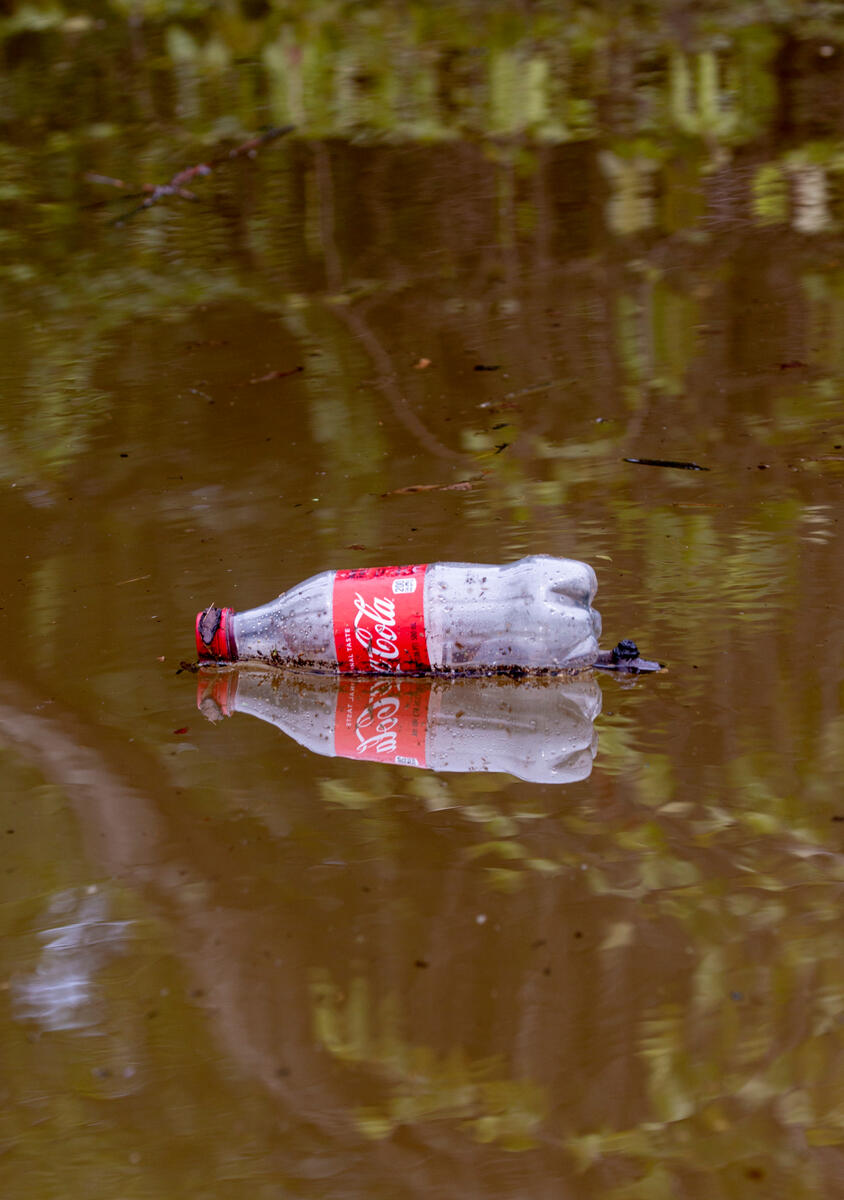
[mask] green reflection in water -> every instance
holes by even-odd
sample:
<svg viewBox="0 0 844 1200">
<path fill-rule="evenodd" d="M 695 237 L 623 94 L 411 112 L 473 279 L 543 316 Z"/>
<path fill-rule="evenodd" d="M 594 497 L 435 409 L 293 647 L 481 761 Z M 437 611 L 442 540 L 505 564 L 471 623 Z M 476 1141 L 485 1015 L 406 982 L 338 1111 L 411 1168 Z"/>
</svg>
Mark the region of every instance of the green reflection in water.
<svg viewBox="0 0 844 1200">
<path fill-rule="evenodd" d="M 401 1001 L 394 994 L 375 1006 L 366 978 L 354 977 L 345 990 L 336 987 L 327 971 L 314 971 L 310 983 L 315 1034 L 331 1055 L 348 1064 L 361 1064 L 375 1071 L 389 1092 L 389 1099 L 381 1105 L 357 1109 L 353 1118 L 366 1138 L 385 1138 L 400 1125 L 447 1119 L 455 1122 L 481 1143 L 495 1142 L 512 1151 L 534 1147 L 548 1105 L 541 1088 L 529 1082 L 496 1077 L 502 1065 L 492 1061 L 472 1062 L 459 1046 L 440 1058 L 428 1047 L 409 1044 L 402 1036 Z"/>
</svg>

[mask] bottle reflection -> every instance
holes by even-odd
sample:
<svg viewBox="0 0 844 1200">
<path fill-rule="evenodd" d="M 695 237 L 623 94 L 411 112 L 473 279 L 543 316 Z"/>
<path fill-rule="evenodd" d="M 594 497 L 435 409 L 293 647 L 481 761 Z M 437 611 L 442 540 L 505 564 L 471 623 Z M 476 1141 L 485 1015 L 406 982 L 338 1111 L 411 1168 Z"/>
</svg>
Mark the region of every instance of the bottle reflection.
<svg viewBox="0 0 844 1200">
<path fill-rule="evenodd" d="M 246 713 L 273 724 L 303 746 L 321 755 L 390 763 L 440 771 L 505 772 L 530 782 L 569 783 L 588 778 L 598 745 L 594 722 L 601 709 L 601 689 L 593 678 L 565 679 L 442 678 L 399 676 L 342 677 L 244 668 L 230 671 L 210 670 L 199 672 L 197 706 L 212 722 L 236 713 Z"/>
<path fill-rule="evenodd" d="M 96 1027 L 102 1015 L 95 975 L 116 955 L 124 951 L 131 935 L 131 922 L 110 919 L 108 894 L 91 887 L 86 894 L 73 888 L 60 892 L 51 898 L 46 917 L 47 926 L 37 934 L 43 947 L 34 970 L 13 980 L 12 992 L 17 1019 L 35 1021 L 45 1030 L 81 1030 Z"/>
</svg>

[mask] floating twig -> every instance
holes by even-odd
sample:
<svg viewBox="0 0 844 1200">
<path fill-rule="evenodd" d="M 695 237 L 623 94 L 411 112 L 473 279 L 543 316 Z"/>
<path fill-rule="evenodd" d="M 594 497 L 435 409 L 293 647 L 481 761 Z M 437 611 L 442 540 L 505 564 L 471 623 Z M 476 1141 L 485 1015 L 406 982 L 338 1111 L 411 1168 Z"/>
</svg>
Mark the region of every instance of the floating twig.
<svg viewBox="0 0 844 1200">
<path fill-rule="evenodd" d="M 291 369 L 283 370 L 273 370 L 262 376 L 253 378 L 248 381 L 251 384 L 257 384 L 270 382 L 286 378 L 295 375 L 304 371 L 304 367 L 301 364 Z"/>
<path fill-rule="evenodd" d="M 635 464 L 687 470 L 706 471 L 711 469 L 692 462 L 646 458 L 624 457 L 622 461 Z"/>
<path fill-rule="evenodd" d="M 472 490 L 477 483 L 481 482 L 484 478 L 483 474 L 458 482 L 447 484 L 421 484 L 411 485 L 391 490 L 380 494 L 382 498 L 393 496 L 414 494 L 423 492 L 446 491 L 465 491 Z"/>
<path fill-rule="evenodd" d="M 242 157 L 254 157 L 261 148 L 293 130 L 293 125 L 271 128 L 208 160 L 185 168 L 173 175 L 170 180 L 162 184 L 143 184 L 136 187 L 134 192 L 127 192 L 127 198 L 144 197 L 142 201 L 111 223 L 120 227 L 142 212 L 170 196 L 196 203 L 199 197 L 185 185 L 210 174 L 221 165 Z M 103 175 L 89 173 L 84 177 L 90 182 L 102 184 L 126 191 L 131 186 L 123 180 Z"/>
</svg>

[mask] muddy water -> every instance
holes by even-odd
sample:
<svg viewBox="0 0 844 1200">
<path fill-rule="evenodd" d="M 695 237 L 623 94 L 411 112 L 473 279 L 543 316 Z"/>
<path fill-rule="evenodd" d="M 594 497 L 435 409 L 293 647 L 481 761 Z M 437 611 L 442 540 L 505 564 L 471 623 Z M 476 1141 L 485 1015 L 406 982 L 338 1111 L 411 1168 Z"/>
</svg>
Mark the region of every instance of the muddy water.
<svg viewBox="0 0 844 1200">
<path fill-rule="evenodd" d="M 720 145 L 675 129 L 658 154 L 605 128 L 579 142 L 396 144 L 297 136 L 203 181 L 202 203 L 165 204 L 115 227 L 81 172 L 127 173 L 119 152 L 21 135 L 20 153 L 44 169 L 17 218 L 2 330 L 0 751 L 3 772 L 0 973 L 0 1160 L 8 1196 L 434 1197 L 832 1196 L 844 1177 L 840 896 L 844 882 L 842 654 L 842 299 L 836 173 L 800 157 L 801 140 L 840 132 L 804 99 L 839 54 L 792 50 L 789 69 L 771 59 L 768 142 Z M 597 569 L 606 647 L 627 636 L 670 669 L 638 679 L 592 674 L 565 684 L 460 684 L 405 688 L 413 723 L 399 764 L 334 755 L 336 723 L 354 699 L 324 679 L 179 671 L 193 656 L 193 614 L 210 602 L 247 608 L 323 568 L 443 560 L 507 561 L 535 552 L 581 557 Z M 195 158 L 174 141 L 163 178 Z M 693 463 L 703 470 L 647 465 L 631 458 Z"/>
</svg>

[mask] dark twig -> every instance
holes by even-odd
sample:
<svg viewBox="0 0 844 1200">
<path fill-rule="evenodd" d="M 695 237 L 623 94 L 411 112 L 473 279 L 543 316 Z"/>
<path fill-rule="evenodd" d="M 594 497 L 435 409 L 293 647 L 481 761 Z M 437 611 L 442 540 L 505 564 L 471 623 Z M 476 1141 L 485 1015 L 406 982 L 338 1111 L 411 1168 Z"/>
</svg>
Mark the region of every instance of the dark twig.
<svg viewBox="0 0 844 1200">
<path fill-rule="evenodd" d="M 711 469 L 693 462 L 647 458 L 625 457 L 622 461 L 636 464 L 686 470 L 703 471 L 708 471 Z"/>
<path fill-rule="evenodd" d="M 116 226 L 121 226 L 142 212 L 166 198 L 173 197 L 189 201 L 197 201 L 198 197 L 185 186 L 196 179 L 207 176 L 219 166 L 241 157 L 253 157 L 267 144 L 292 131 L 294 125 L 271 128 L 208 160 L 183 169 L 164 184 L 144 184 L 136 187 L 135 192 L 127 192 L 127 198 L 144 197 L 142 201 L 112 222 Z M 130 186 L 123 180 L 96 174 L 87 174 L 86 179 L 90 182 L 108 185 L 124 191 Z"/>
</svg>

